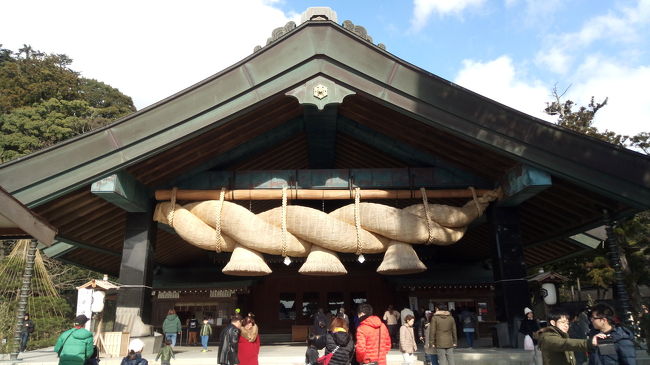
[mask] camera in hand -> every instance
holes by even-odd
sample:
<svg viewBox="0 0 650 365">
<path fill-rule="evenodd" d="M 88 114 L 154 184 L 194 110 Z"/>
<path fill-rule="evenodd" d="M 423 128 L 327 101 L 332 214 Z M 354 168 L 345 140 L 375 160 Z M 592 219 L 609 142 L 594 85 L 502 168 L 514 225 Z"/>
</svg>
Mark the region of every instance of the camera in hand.
<svg viewBox="0 0 650 365">
<path fill-rule="evenodd" d="M 614 339 L 610 336 L 608 336 L 604 338 L 598 338 L 597 341 L 599 351 L 601 355 L 616 355 L 616 350 L 615 343 Z"/>
<path fill-rule="evenodd" d="M 598 346 L 599 346 L 607 344 L 612 344 L 612 346 L 615 342 L 613 338 L 610 337 L 612 336 L 608 336 L 604 338 L 598 338 L 597 340 Z"/>
</svg>

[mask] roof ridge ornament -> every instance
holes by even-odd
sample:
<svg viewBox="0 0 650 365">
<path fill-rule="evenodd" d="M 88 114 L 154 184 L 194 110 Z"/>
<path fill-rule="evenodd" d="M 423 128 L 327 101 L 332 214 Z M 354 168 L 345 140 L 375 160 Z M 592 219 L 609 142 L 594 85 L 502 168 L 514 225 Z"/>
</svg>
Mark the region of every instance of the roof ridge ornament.
<svg viewBox="0 0 650 365">
<path fill-rule="evenodd" d="M 309 7 L 306 11 L 301 14 L 301 23 L 308 21 L 331 21 L 337 24 L 338 20 L 337 13 L 333 9 L 329 7 Z"/>
<path fill-rule="evenodd" d="M 356 25 L 351 21 L 346 19 L 342 24 L 343 28 L 355 34 L 365 40 L 369 42 L 374 44 L 372 37 L 368 33 L 364 26 Z M 386 46 L 382 43 L 380 43 L 376 46 L 383 50 L 386 50 Z"/>
<path fill-rule="evenodd" d="M 329 21 L 337 23 L 337 15 L 335 11 L 328 7 L 311 7 L 301 14 L 301 24 L 310 21 L 314 22 L 325 21 Z M 275 42 L 284 35 L 289 33 L 297 27 L 295 21 L 289 21 L 283 27 L 279 27 L 274 29 L 270 38 L 268 38 L 265 47 Z M 345 20 L 342 24 L 343 28 L 355 34 L 368 42 L 373 43 L 372 37 L 368 35 L 367 31 L 364 26 L 355 25 L 351 20 Z M 381 50 L 386 50 L 386 46 L 382 43 L 376 44 Z M 254 47 L 254 54 L 263 48 L 263 47 L 259 45 Z"/>
<path fill-rule="evenodd" d="M 272 33 L 271 37 L 267 39 L 266 46 L 267 46 L 276 41 L 283 36 L 296 28 L 296 24 L 294 21 L 290 21 L 285 24 L 285 26 L 276 28 L 272 31 Z M 262 46 L 258 45 L 254 48 L 254 53 L 262 49 Z"/>
</svg>

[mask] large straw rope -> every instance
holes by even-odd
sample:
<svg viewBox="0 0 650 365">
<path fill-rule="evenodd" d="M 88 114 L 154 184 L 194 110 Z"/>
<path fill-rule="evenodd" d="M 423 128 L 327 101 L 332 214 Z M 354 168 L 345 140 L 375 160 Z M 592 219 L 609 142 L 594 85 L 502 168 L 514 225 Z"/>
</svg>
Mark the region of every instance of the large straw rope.
<svg viewBox="0 0 650 365">
<path fill-rule="evenodd" d="M 217 241 L 223 244 L 222 251 L 231 252 L 237 243 L 249 249 L 269 254 L 304 257 L 309 253 L 312 244 L 337 252 L 360 253 L 383 253 L 391 240 L 413 244 L 431 243 L 438 245 L 450 245 L 462 238 L 468 225 L 482 213 L 490 202 L 497 198 L 497 193 L 493 192 L 469 201 L 462 207 L 428 204 L 428 209 L 421 203 L 401 209 L 373 203 L 350 204 L 328 214 L 316 209 L 300 206 L 283 206 L 256 215 L 235 203 L 215 201 L 193 202 L 182 206 L 168 202 L 159 203 L 156 208 L 155 220 L 172 226 L 184 240 L 201 248 L 208 248 L 211 244 L 203 237 L 214 237 L 217 219 L 217 205 L 221 205 L 220 229 L 223 240 L 213 240 L 211 249 L 216 250 Z M 172 211 L 173 220 L 169 220 Z"/>
</svg>

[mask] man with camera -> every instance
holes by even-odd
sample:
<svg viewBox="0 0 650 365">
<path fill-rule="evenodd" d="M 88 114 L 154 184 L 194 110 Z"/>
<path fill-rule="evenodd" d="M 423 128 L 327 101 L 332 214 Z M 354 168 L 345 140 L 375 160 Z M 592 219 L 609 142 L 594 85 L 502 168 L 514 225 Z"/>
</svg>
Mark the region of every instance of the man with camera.
<svg viewBox="0 0 650 365">
<path fill-rule="evenodd" d="M 538 344 L 541 351 L 544 365 L 576 365 L 576 360 L 573 351 L 581 351 L 585 352 L 590 350 L 596 345 L 597 337 L 595 337 L 590 341 L 583 339 L 571 339 L 568 335 L 570 317 L 567 312 L 559 309 L 554 309 L 548 314 L 549 326 L 542 329 L 533 335 L 538 336 Z M 604 335 L 597 335 L 603 338 Z"/>
<path fill-rule="evenodd" d="M 616 326 L 613 320 L 615 314 L 613 308 L 605 304 L 598 304 L 592 307 L 590 319 L 594 329 L 590 334 L 590 337 L 595 335 L 599 337 L 605 337 L 598 339 L 598 346 L 591 349 L 589 360 L 589 365 L 608 365 L 612 364 L 631 365 L 636 365 L 636 354 L 633 339 L 633 335 L 629 329 L 620 326 Z"/>
</svg>

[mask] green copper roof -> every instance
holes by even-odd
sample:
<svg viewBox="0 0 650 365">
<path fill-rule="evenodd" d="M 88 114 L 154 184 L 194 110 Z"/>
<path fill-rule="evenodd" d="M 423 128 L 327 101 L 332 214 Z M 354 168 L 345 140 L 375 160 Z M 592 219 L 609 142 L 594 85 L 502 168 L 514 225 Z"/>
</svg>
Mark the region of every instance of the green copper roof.
<svg viewBox="0 0 650 365">
<path fill-rule="evenodd" d="M 561 128 L 502 105 L 402 61 L 340 26 L 328 21 L 312 21 L 303 24 L 247 58 L 225 70 L 162 101 L 103 128 L 0 166 L 0 184 L 22 202 L 32 208 L 179 144 L 212 128 L 222 125 L 247 110 L 262 105 L 273 97 L 286 94 L 318 77 L 325 79 L 410 116 L 426 124 L 446 131 L 472 142 L 621 202 L 641 208 L 650 206 L 650 158 Z"/>
</svg>

